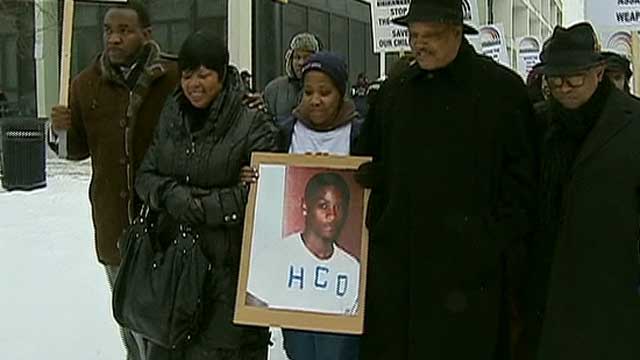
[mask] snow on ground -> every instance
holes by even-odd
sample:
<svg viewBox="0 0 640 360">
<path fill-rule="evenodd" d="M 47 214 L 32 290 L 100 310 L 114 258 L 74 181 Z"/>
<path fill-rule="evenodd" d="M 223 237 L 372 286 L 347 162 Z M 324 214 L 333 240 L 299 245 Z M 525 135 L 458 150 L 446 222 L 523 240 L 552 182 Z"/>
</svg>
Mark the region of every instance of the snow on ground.
<svg viewBox="0 0 640 360">
<path fill-rule="evenodd" d="M 0 360 L 111 360 L 124 359 L 124 354 L 116 324 L 111 315 L 110 295 L 104 270 L 97 262 L 94 248 L 88 192 L 90 169 L 88 162 L 72 163 L 55 159 L 48 159 L 47 188 L 28 192 L 7 192 L 0 189 Z M 270 356 L 270 360 L 285 360 L 286 356 L 282 353 L 280 331 L 274 331 L 274 344 Z"/>
<path fill-rule="evenodd" d="M 0 295 L 0 354 L 0 358 L 9 360 L 62 359 L 76 360 L 97 359 L 124 359 L 124 352 L 119 342 L 117 327 L 111 319 L 109 290 L 103 268 L 96 263 L 93 242 L 93 231 L 90 219 L 90 209 L 87 197 L 89 170 L 87 164 L 65 167 L 59 161 L 49 168 L 48 184 L 46 188 L 30 192 L 0 192 Z"/>
</svg>

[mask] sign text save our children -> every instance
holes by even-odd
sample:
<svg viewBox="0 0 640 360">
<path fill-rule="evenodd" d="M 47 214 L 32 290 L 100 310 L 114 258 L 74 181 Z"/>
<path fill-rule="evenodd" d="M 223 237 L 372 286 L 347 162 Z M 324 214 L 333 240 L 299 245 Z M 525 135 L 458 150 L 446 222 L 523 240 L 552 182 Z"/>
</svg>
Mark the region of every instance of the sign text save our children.
<svg viewBox="0 0 640 360">
<path fill-rule="evenodd" d="M 408 32 L 407 28 L 393 24 L 392 19 L 404 16 L 408 11 L 411 0 L 376 0 L 372 2 L 371 8 L 374 48 L 375 53 L 385 52 L 404 51 L 409 49 Z"/>
</svg>

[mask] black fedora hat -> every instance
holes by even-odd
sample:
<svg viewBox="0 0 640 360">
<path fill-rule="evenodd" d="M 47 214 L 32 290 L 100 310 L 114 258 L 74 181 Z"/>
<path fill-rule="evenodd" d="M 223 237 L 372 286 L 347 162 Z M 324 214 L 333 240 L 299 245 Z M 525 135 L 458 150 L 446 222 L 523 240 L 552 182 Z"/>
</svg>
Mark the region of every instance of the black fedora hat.
<svg viewBox="0 0 640 360">
<path fill-rule="evenodd" d="M 464 24 L 464 15 L 463 6 L 466 0 L 412 0 L 409 9 L 406 15 L 392 20 L 396 25 L 407 26 L 413 22 L 435 22 L 456 24 L 463 25 L 463 33 L 473 35 L 478 34 L 478 31 L 470 25 Z"/>
<path fill-rule="evenodd" d="M 601 53 L 607 65 L 607 71 L 617 72 L 621 72 L 625 73 L 625 75 L 629 76 L 633 75 L 631 68 L 631 61 L 624 55 L 610 51 L 606 51 Z"/>
<path fill-rule="evenodd" d="M 545 43 L 540 57 L 541 61 L 540 71 L 546 75 L 560 75 L 573 73 L 588 69 L 603 63 L 605 59 L 600 50 L 600 46 L 595 33 L 592 27 L 589 23 L 583 22 L 567 28 L 556 26 L 552 35 Z"/>
</svg>

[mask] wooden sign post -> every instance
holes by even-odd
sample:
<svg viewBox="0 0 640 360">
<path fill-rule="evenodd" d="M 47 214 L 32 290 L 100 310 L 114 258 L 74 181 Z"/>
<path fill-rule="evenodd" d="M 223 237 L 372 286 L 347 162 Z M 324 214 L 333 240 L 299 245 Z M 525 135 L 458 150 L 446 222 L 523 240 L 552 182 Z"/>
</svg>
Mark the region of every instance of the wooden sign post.
<svg viewBox="0 0 640 360">
<path fill-rule="evenodd" d="M 71 66 L 71 56 L 72 40 L 74 13 L 74 0 L 64 0 L 63 15 L 63 20 L 62 39 L 61 50 L 59 92 L 59 104 L 68 107 L 69 103 L 69 85 Z M 58 156 L 62 158 L 67 158 L 68 154 L 67 149 L 67 130 L 57 131 L 58 139 Z"/>
<path fill-rule="evenodd" d="M 632 53 L 631 51 L 632 59 L 632 66 L 634 74 L 633 79 L 633 87 L 632 92 L 637 95 L 640 91 L 640 74 L 635 73 L 640 69 L 640 38 L 637 31 L 633 30 L 635 31 L 631 31 L 632 39 Z"/>
<path fill-rule="evenodd" d="M 74 19 L 75 0 L 64 0 L 61 51 L 59 93 L 59 104 L 68 107 L 69 103 L 69 93 L 71 73 L 71 57 Z M 58 155 L 62 158 L 67 158 L 68 154 L 67 149 L 67 130 L 63 131 L 57 131 L 58 139 Z M 103 1 L 98 0 L 94 1 L 84 1 L 82 2 L 105 3 L 126 3 L 128 0 L 111 0 Z"/>
</svg>

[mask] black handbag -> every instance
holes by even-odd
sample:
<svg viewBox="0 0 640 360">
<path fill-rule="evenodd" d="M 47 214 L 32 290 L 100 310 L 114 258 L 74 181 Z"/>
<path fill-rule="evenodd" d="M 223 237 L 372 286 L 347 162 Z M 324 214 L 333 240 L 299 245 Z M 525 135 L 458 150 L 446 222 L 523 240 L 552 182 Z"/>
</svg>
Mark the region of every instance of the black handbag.
<svg viewBox="0 0 640 360">
<path fill-rule="evenodd" d="M 165 212 L 152 211 L 145 205 L 140 214 L 126 230 L 120 240 L 121 263 L 114 286 L 112 302 L 114 317 L 120 325 L 137 333 L 156 344 L 169 349 L 173 349 L 191 340 L 200 328 L 206 284 L 212 270 L 212 266 L 201 250 L 198 234 L 194 233 L 190 227 L 177 224 L 174 219 Z"/>
</svg>

